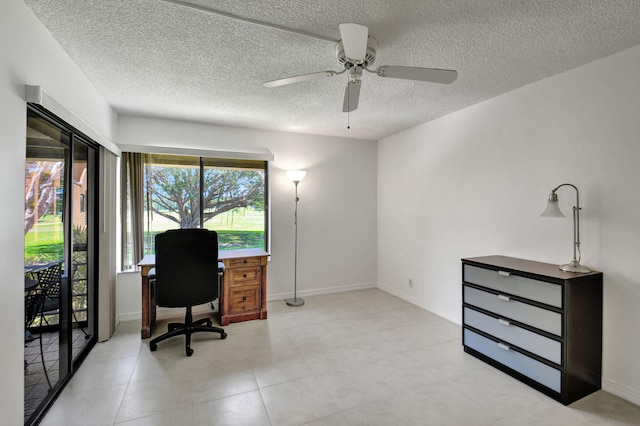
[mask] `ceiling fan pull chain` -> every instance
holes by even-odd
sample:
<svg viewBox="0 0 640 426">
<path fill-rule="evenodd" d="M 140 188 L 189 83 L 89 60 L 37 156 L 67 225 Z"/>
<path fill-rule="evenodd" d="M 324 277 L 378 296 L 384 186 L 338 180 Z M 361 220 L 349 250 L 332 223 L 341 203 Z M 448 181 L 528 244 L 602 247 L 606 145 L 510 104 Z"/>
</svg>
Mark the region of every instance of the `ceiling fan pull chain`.
<svg viewBox="0 0 640 426">
<path fill-rule="evenodd" d="M 350 107 L 347 111 L 347 114 L 348 122 L 347 128 L 349 131 L 350 127 Z M 347 91 L 347 104 L 350 105 L 350 91 Z M 349 83 L 349 77 L 347 74 L 347 86 Z"/>
</svg>

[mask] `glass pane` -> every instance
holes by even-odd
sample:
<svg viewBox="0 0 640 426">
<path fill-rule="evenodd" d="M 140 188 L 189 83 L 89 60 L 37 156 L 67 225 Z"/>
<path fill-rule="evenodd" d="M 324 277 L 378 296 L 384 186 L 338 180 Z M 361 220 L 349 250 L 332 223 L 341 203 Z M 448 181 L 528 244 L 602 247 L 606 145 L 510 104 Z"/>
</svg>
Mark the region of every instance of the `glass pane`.
<svg viewBox="0 0 640 426">
<path fill-rule="evenodd" d="M 25 176 L 25 219 L 24 224 L 25 246 L 24 252 L 25 276 L 25 419 L 35 410 L 42 400 L 65 372 L 60 370 L 60 291 L 64 269 L 64 259 L 65 179 L 65 160 L 69 154 L 70 134 L 29 113 L 27 120 L 27 130 Z M 40 345 L 42 339 L 42 351 Z"/>
<path fill-rule="evenodd" d="M 229 250 L 249 248 L 265 248 L 266 203 L 265 198 L 265 170 L 245 167 L 222 167 L 205 161 L 203 194 L 204 206 L 204 227 L 219 233 L 219 250 Z"/>
<path fill-rule="evenodd" d="M 163 155 L 149 155 L 145 165 L 144 176 L 145 199 L 144 204 L 145 235 L 144 254 L 154 253 L 154 241 L 155 235 L 169 229 L 186 228 L 200 228 L 200 161 L 198 157 Z"/>
<path fill-rule="evenodd" d="M 73 180 L 71 202 L 72 234 L 72 253 L 70 278 L 72 299 L 72 315 L 71 322 L 73 329 L 71 334 L 72 344 L 72 356 L 74 360 L 88 342 L 89 294 L 89 246 L 88 233 L 89 225 L 88 206 L 92 185 L 89 164 L 89 146 L 75 139 L 74 143 Z"/>
<path fill-rule="evenodd" d="M 144 255 L 153 254 L 155 235 L 169 229 L 203 227 L 219 232 L 219 250 L 229 250 L 249 248 L 267 249 L 267 207 L 266 162 L 262 161 L 204 158 L 187 156 L 144 154 L 143 162 L 144 200 L 143 216 L 144 228 Z M 132 216 L 131 206 L 127 205 L 127 214 Z M 132 262 L 131 256 L 127 254 L 122 258 Z"/>
</svg>

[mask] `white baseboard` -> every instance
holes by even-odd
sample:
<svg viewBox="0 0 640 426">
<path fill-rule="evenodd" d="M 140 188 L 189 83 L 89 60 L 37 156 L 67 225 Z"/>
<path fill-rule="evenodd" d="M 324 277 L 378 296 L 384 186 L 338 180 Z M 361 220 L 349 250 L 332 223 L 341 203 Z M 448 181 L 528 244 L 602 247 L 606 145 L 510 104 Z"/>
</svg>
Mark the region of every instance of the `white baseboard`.
<svg viewBox="0 0 640 426">
<path fill-rule="evenodd" d="M 321 289 L 305 290 L 307 291 L 301 290 L 297 291 L 297 296 L 302 297 L 307 297 L 316 295 L 329 294 L 351 291 L 369 289 L 378 287 L 376 283 L 364 283 L 360 284 L 357 284 L 342 286 L 319 288 Z M 274 301 L 283 300 L 294 296 L 293 292 L 289 292 L 285 293 L 268 294 L 267 299 L 269 301 Z"/>
<path fill-rule="evenodd" d="M 170 318 L 184 318 L 185 312 L 185 308 L 157 308 L 156 315 L 156 319 L 159 320 Z M 141 312 L 134 312 L 130 313 L 119 314 L 116 318 L 116 323 L 131 321 L 141 321 Z M 195 306 L 192 311 L 193 315 L 205 314 L 213 312 L 208 303 L 201 305 Z"/>
<path fill-rule="evenodd" d="M 141 312 L 131 312 L 133 313 L 128 313 L 118 314 L 116 318 L 116 323 L 118 324 L 121 322 L 135 321 L 136 320 L 141 321 Z"/>
<path fill-rule="evenodd" d="M 377 287 L 377 283 L 365 283 L 322 288 L 303 291 L 298 291 L 297 295 L 301 297 L 350 291 L 368 289 Z M 136 312 L 120 313 L 116 316 L 116 323 L 131 321 L 141 321 L 141 311 Z M 158 308 L 156 319 L 162 319 L 180 316 L 184 316 L 184 310 L 180 314 L 176 309 Z M 283 300 L 294 296 L 293 292 L 269 294 L 267 294 L 267 301 L 273 301 Z M 197 314 L 209 312 L 208 304 L 196 307 L 194 307 L 193 313 Z"/>
<path fill-rule="evenodd" d="M 406 293 L 399 291 L 394 288 L 381 285 L 376 286 L 381 290 L 408 302 L 422 309 L 428 310 L 423 306 L 414 298 L 410 295 Z"/>
<path fill-rule="evenodd" d="M 612 380 L 603 378 L 602 381 L 602 389 L 608 392 L 635 404 L 640 405 L 640 392 L 636 390 L 628 388 L 613 381 Z"/>
</svg>

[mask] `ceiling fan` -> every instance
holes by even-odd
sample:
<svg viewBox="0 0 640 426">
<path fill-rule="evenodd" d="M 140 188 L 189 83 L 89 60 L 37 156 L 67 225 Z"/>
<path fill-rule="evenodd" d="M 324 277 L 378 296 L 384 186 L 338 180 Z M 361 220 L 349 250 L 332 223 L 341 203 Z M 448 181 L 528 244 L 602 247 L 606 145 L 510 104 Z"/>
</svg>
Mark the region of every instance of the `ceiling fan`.
<svg viewBox="0 0 640 426">
<path fill-rule="evenodd" d="M 456 80 L 458 72 L 454 70 L 400 66 L 379 66 L 376 70 L 369 69 L 375 61 L 377 44 L 376 40 L 368 35 L 368 27 L 353 23 L 345 23 L 338 25 L 342 39 L 336 44 L 336 56 L 339 64 L 344 68 L 340 71 L 323 71 L 269 81 L 264 83 L 265 87 L 272 88 L 299 82 L 329 77 L 347 72 L 350 78 L 346 86 L 343 107 L 343 112 L 349 112 L 355 110 L 358 106 L 362 74 L 363 70 L 381 77 L 385 77 L 449 84 Z"/>
</svg>

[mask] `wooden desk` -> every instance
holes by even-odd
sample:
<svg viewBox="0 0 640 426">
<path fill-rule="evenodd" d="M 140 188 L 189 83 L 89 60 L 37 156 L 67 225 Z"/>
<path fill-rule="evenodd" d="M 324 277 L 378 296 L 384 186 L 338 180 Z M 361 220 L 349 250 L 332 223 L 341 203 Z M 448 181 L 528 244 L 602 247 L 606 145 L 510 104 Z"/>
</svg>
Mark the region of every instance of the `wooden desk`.
<svg viewBox="0 0 640 426">
<path fill-rule="evenodd" d="M 260 249 L 245 249 L 241 250 L 219 251 L 218 259 L 226 266 L 219 298 L 219 323 L 224 326 L 230 323 L 250 320 L 267 318 L 266 289 L 266 270 L 268 253 Z M 155 255 L 147 255 L 137 264 L 141 268 L 142 286 L 142 314 L 141 339 L 150 338 L 156 317 L 156 309 L 155 296 L 151 289 L 148 277 L 149 271 L 155 267 Z"/>
</svg>

